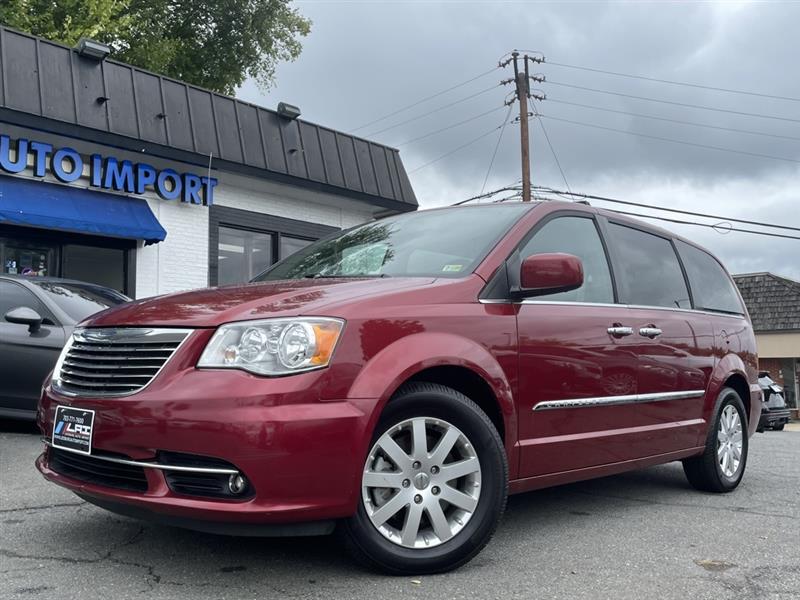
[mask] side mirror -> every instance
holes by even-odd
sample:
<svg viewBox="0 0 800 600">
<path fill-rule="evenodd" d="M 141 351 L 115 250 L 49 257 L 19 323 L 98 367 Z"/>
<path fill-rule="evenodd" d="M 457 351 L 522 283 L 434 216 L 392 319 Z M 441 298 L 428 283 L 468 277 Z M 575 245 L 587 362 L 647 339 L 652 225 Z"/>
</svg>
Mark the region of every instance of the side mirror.
<svg viewBox="0 0 800 600">
<path fill-rule="evenodd" d="M 520 286 L 519 295 L 524 296 L 534 296 L 568 291 L 579 288 L 583 283 L 583 267 L 580 259 L 574 255 L 562 253 L 543 253 L 529 256 L 522 261 L 520 276 Z"/>
<path fill-rule="evenodd" d="M 30 333 L 34 333 L 39 330 L 43 320 L 43 317 L 36 311 L 27 307 L 18 307 L 8 311 L 5 315 L 5 320 L 10 323 L 28 325 L 28 330 Z"/>
</svg>

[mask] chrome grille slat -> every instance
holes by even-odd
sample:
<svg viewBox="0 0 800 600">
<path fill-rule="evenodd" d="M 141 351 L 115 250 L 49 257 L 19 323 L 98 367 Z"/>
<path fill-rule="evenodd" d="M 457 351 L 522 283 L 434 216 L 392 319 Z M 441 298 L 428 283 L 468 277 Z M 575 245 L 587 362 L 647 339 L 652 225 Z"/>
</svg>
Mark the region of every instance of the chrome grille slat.
<svg viewBox="0 0 800 600">
<path fill-rule="evenodd" d="M 83 352 L 100 352 L 127 353 L 131 352 L 142 353 L 171 353 L 177 345 L 169 347 L 159 348 L 151 348 L 132 346 L 127 346 L 107 345 L 103 346 L 97 345 L 92 346 L 80 344 L 73 344 L 74 349 Z"/>
<path fill-rule="evenodd" d="M 126 369 L 145 370 L 145 369 L 158 371 L 159 365 L 143 365 L 138 363 L 133 365 L 119 364 L 97 364 L 89 362 L 70 360 L 68 359 L 63 362 L 65 367 L 81 369 L 96 370 Z"/>
<path fill-rule="evenodd" d="M 74 352 L 70 352 L 69 357 L 74 356 L 86 359 L 95 360 L 100 360 L 113 361 L 111 360 L 121 361 L 136 360 L 143 361 L 147 360 L 152 361 L 163 361 L 159 357 L 145 356 L 124 356 L 126 355 L 112 356 L 86 355 Z"/>
<path fill-rule="evenodd" d="M 62 373 L 66 373 L 68 376 L 73 377 L 83 378 L 91 380 L 96 377 L 100 377 L 110 379 L 143 379 L 148 380 L 152 378 L 155 373 L 143 374 L 129 374 L 99 373 L 83 370 L 75 370 L 67 368 L 62 368 Z"/>
<path fill-rule="evenodd" d="M 189 335 L 190 330 L 149 328 L 90 328 L 75 331 L 68 342 L 61 360 L 58 378 L 54 377 L 54 387 L 67 395 L 108 396 L 123 396 L 135 393 L 148 386 Z"/>
</svg>

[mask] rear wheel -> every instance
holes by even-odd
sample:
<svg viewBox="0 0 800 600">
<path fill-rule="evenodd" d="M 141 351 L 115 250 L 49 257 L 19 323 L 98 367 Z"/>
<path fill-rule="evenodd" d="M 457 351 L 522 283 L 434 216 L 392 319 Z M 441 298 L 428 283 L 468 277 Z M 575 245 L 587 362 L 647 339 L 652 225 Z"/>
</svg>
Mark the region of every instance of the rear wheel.
<svg viewBox="0 0 800 600">
<path fill-rule="evenodd" d="M 459 392 L 438 384 L 413 383 L 403 387 L 389 404 L 380 419 L 363 469 L 357 513 L 342 525 L 347 543 L 357 560 L 372 568 L 395 574 L 420 574 L 446 571 L 462 565 L 478 553 L 488 542 L 496 528 L 506 502 L 508 471 L 503 444 L 492 422 L 477 405 Z"/>
<path fill-rule="evenodd" d="M 778 431 L 783 431 L 784 429 L 785 424 L 781 423 L 783 424 L 776 425 L 772 427 L 773 430 Z"/>
<path fill-rule="evenodd" d="M 713 420 L 709 429 L 704 454 L 683 461 L 684 471 L 690 483 L 699 490 L 719 493 L 731 491 L 738 486 L 744 473 L 748 452 L 748 441 L 745 411 L 743 403 L 737 392 L 731 388 L 724 388 L 719 395 Z"/>
</svg>

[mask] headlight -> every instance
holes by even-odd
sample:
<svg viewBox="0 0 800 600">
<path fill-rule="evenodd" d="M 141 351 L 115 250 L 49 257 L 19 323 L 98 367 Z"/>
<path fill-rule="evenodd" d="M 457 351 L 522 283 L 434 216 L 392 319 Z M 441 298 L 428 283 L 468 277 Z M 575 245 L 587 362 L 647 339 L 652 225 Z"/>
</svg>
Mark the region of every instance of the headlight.
<svg viewBox="0 0 800 600">
<path fill-rule="evenodd" d="M 262 375 L 282 375 L 320 368 L 328 365 L 345 322 L 337 318 L 283 318 L 227 324 L 219 327 L 205 349 L 197 365 L 201 368 L 229 368 L 240 369 Z"/>
</svg>

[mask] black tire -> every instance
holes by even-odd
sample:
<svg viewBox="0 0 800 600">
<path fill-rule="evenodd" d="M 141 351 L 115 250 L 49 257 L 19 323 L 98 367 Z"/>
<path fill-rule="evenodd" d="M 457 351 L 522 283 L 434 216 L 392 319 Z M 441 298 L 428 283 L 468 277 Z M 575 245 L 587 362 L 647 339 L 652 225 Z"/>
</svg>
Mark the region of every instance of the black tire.
<svg viewBox="0 0 800 600">
<path fill-rule="evenodd" d="M 747 420 L 744 405 L 741 398 L 734 389 L 725 387 L 719 394 L 708 433 L 704 453 L 699 456 L 683 460 L 684 471 L 690 484 L 698 490 L 716 493 L 725 493 L 734 490 L 739 484 L 743 476 L 746 466 L 749 445 Z M 718 438 L 721 417 L 724 410 L 728 406 L 733 406 L 738 413 L 742 428 L 742 447 L 740 463 L 737 471 L 731 476 L 725 475 L 717 458 Z"/>
<path fill-rule="evenodd" d="M 785 424 L 781 424 L 777 425 L 774 425 L 772 428 L 773 430 L 778 431 L 783 431 L 784 429 Z"/>
<path fill-rule="evenodd" d="M 342 523 L 340 529 L 346 545 L 356 560 L 371 569 L 394 575 L 417 575 L 444 572 L 457 568 L 470 560 L 484 548 L 495 531 L 506 505 L 508 481 L 508 466 L 503 443 L 496 429 L 486 414 L 473 402 L 463 394 L 440 384 L 417 382 L 403 386 L 388 404 L 380 418 L 370 444 L 370 450 L 382 435 L 404 421 L 417 417 L 440 419 L 452 425 L 465 435 L 478 459 L 481 473 L 480 492 L 477 505 L 468 521 L 453 537 L 433 547 L 410 548 L 391 541 L 377 530 L 371 521 L 364 504 L 360 479 L 358 508 L 356 514 Z"/>
</svg>

